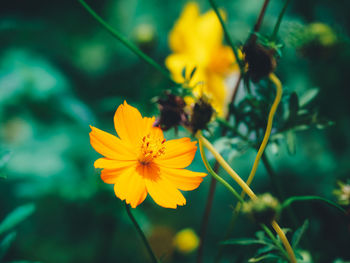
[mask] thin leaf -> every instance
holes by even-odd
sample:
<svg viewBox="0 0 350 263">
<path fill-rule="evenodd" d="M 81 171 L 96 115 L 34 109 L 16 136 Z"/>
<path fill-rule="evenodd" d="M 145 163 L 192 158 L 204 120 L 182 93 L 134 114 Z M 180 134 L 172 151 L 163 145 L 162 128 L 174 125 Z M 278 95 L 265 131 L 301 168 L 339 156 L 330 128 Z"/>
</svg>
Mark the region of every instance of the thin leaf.
<svg viewBox="0 0 350 263">
<path fill-rule="evenodd" d="M 309 103 L 318 95 L 319 91 L 319 89 L 315 88 L 307 90 L 300 98 L 299 103 L 300 108 L 305 106 Z"/>
<path fill-rule="evenodd" d="M 282 210 L 290 205 L 295 202 L 306 201 L 319 201 L 323 202 L 331 207 L 333 207 L 340 211 L 344 214 L 347 215 L 347 214 L 346 210 L 345 210 L 337 204 L 332 201 L 329 200 L 322 197 L 316 196 L 293 196 L 295 197 L 291 197 L 284 201 L 282 205 L 281 206 L 281 210 Z"/>
<path fill-rule="evenodd" d="M 289 101 L 289 118 L 288 116 L 289 121 L 294 121 L 298 113 L 299 107 L 299 102 L 298 97 L 296 93 L 297 92 L 293 92 L 290 96 Z"/>
<path fill-rule="evenodd" d="M 287 132 L 285 136 L 286 136 L 287 149 L 288 149 L 289 154 L 294 155 L 295 155 L 296 151 L 296 140 L 295 133 L 291 130 Z"/>
<path fill-rule="evenodd" d="M 265 254 L 274 250 L 277 250 L 278 252 L 278 248 L 274 245 L 267 245 L 263 247 L 259 249 L 258 249 L 254 257 L 258 257 L 263 255 L 264 254 Z"/>
<path fill-rule="evenodd" d="M 247 261 L 250 262 L 258 262 L 262 260 L 271 259 L 279 259 L 280 257 L 276 255 L 272 254 L 268 254 L 263 256 L 262 256 L 258 258 L 252 258 Z"/>
<path fill-rule="evenodd" d="M 300 228 L 296 230 L 292 238 L 292 246 L 294 249 L 297 248 L 298 245 L 301 239 L 301 238 L 305 232 L 309 225 L 309 221 L 307 220 L 305 220 L 303 224 Z"/>
<path fill-rule="evenodd" d="M 16 235 L 16 232 L 12 232 L 5 236 L 5 238 L 1 241 L 0 246 L 0 262 L 8 250 L 12 243 L 15 239 Z"/>
<path fill-rule="evenodd" d="M 190 74 L 189 80 L 191 80 L 193 77 L 197 69 L 197 67 L 194 67 Z"/>
<path fill-rule="evenodd" d="M 34 204 L 32 204 L 31 203 L 19 207 L 17 208 L 8 215 L 7 216 L 1 223 L 0 226 L 0 234 L 4 233 L 4 232 L 9 230 L 19 223 L 24 220 L 34 212 L 35 208 Z"/>
<path fill-rule="evenodd" d="M 186 79 L 186 67 L 183 67 L 183 68 L 181 72 L 182 77 L 185 79 Z"/>
<path fill-rule="evenodd" d="M 270 244 L 266 242 L 261 240 L 245 238 L 241 238 L 243 239 L 232 239 L 221 242 L 222 245 L 252 245 L 257 244 L 264 245 L 268 245 Z"/>
</svg>

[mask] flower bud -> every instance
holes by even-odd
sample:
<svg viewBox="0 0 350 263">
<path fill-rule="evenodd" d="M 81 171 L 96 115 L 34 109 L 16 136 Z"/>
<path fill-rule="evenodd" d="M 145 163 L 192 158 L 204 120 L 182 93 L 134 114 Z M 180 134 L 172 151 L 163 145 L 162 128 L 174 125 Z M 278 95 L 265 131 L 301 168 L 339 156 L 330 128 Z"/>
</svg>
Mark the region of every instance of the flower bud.
<svg viewBox="0 0 350 263">
<path fill-rule="evenodd" d="M 250 216 L 255 221 L 258 223 L 267 224 L 271 223 L 276 217 L 279 206 L 279 203 L 277 199 L 273 197 L 270 193 L 267 193 L 260 195 L 257 200 L 251 200 L 243 204 L 243 206 L 242 211 Z"/>
</svg>

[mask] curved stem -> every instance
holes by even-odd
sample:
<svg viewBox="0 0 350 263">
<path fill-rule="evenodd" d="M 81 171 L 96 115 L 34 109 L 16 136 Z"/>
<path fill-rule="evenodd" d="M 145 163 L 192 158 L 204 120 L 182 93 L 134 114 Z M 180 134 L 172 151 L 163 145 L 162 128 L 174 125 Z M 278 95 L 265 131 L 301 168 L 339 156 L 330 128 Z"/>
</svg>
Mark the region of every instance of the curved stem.
<svg viewBox="0 0 350 263">
<path fill-rule="evenodd" d="M 210 142 L 199 133 L 196 136 L 198 140 L 200 145 L 202 144 L 212 153 L 215 158 L 219 163 L 225 170 L 240 186 L 252 200 L 257 200 L 258 197 L 255 194 L 252 190 L 241 178 L 228 164 L 223 158 L 216 150 Z M 287 252 L 291 263 L 295 263 L 297 262 L 292 248 L 291 247 L 288 240 L 283 232 L 280 228 L 276 221 L 273 221 L 271 224 L 274 229 L 279 236 L 286 249 Z"/>
<path fill-rule="evenodd" d="M 209 4 L 210 3 L 218 18 L 221 24 L 224 34 L 227 43 L 228 43 L 232 50 L 234 54 L 236 60 L 240 69 L 241 74 L 245 73 L 244 72 L 244 67 L 243 62 L 240 58 L 239 55 L 238 50 L 234 44 L 229 34 L 226 26 L 224 21 L 216 4 L 214 1 L 215 0 L 209 0 Z"/>
<path fill-rule="evenodd" d="M 345 210 L 337 204 L 327 199 L 317 196 L 295 196 L 287 199 L 283 202 L 281 206 L 281 210 L 288 207 L 293 203 L 295 202 L 308 201 L 320 201 L 325 203 L 330 206 L 335 208 L 342 212 L 342 213 L 347 214 L 347 211 Z"/>
<path fill-rule="evenodd" d="M 160 263 L 160 262 L 155 255 L 146 237 L 141 228 L 132 214 L 130 210 L 130 206 L 129 205 L 125 203 L 125 207 L 128 215 L 131 220 L 133 223 L 144 244 L 151 258 L 153 263 Z"/>
<path fill-rule="evenodd" d="M 104 20 L 83 0 L 77 0 L 93 18 L 105 29 L 114 37 L 118 40 L 135 54 L 147 63 L 153 67 L 157 70 L 172 82 L 175 84 L 177 84 L 172 78 L 168 71 L 166 70 L 161 66 L 154 60 L 143 52 L 133 44 L 116 30 L 114 29 Z"/>
<path fill-rule="evenodd" d="M 276 90 L 276 96 L 274 101 L 271 107 L 268 117 L 267 127 L 266 128 L 263 140 L 260 146 L 253 165 L 252 169 L 248 178 L 246 182 L 248 186 L 249 185 L 250 185 L 255 175 L 261 158 L 266 147 L 271 133 L 273 121 L 273 119 L 282 96 L 282 85 L 278 78 L 277 78 L 275 74 L 271 73 L 269 76 L 270 80 L 275 84 Z M 244 197 L 244 192 L 242 192 L 242 193 Z"/>
<path fill-rule="evenodd" d="M 199 144 L 200 153 L 204 164 L 208 172 L 218 181 L 222 184 L 236 197 L 238 201 L 243 202 L 245 202 L 244 201 L 234 188 L 221 177 L 216 173 L 214 171 L 211 167 L 206 157 L 206 155 L 203 146 L 203 139 L 201 138 L 205 138 L 199 132 L 197 136 L 196 137 L 198 138 Z"/>
<path fill-rule="evenodd" d="M 204 145 L 213 155 L 215 158 L 228 174 L 233 178 L 252 200 L 256 200 L 258 198 L 250 188 L 241 178 L 227 163 L 223 158 L 216 150 L 210 142 L 204 137 L 200 134 L 200 133 L 196 136 L 199 141 L 199 143 Z"/>
</svg>

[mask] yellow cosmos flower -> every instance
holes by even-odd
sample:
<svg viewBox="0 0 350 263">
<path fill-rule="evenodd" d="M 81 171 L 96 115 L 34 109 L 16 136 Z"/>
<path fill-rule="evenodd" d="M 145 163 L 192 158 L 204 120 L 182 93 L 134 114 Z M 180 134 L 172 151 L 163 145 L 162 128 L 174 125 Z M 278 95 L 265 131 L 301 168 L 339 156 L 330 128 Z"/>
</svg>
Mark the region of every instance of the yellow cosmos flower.
<svg viewBox="0 0 350 263">
<path fill-rule="evenodd" d="M 196 150 L 195 142 L 191 142 L 189 138 L 184 138 L 167 141 L 164 137 L 161 129 L 153 126 L 155 118 L 142 117 L 138 110 L 124 102 L 124 104 L 119 106 L 114 117 L 114 125 L 119 138 L 96 128 L 91 126 L 90 138 L 90 142 L 94 149 L 105 157 L 95 161 L 94 166 L 97 168 L 102 168 L 101 177 L 104 182 L 110 184 L 114 184 L 114 190 L 117 197 L 129 204 L 134 208 L 144 201 L 148 193 L 158 205 L 168 208 L 175 208 L 179 205 L 184 205 L 186 201 L 183 195 L 178 189 L 187 191 L 196 189 L 202 181 L 202 178 L 207 174 L 195 172 L 183 169 L 192 163 Z"/>
<path fill-rule="evenodd" d="M 185 7 L 181 15 L 169 35 L 169 44 L 173 53 L 166 58 L 165 64 L 170 71 L 175 81 L 182 84 L 185 80 L 182 75 L 183 67 L 188 75 L 196 67 L 196 71 L 188 86 L 193 87 L 193 94 L 198 97 L 203 93 L 211 99 L 213 106 L 219 115 L 223 116 L 226 111 L 226 107 L 230 99 L 234 83 L 229 85 L 227 77 L 237 72 L 236 79 L 238 76 L 238 66 L 231 48 L 222 44 L 223 38 L 223 31 L 220 23 L 214 11 L 209 11 L 200 16 L 198 4 L 190 2 Z M 195 85 L 203 81 L 203 85 Z"/>
</svg>

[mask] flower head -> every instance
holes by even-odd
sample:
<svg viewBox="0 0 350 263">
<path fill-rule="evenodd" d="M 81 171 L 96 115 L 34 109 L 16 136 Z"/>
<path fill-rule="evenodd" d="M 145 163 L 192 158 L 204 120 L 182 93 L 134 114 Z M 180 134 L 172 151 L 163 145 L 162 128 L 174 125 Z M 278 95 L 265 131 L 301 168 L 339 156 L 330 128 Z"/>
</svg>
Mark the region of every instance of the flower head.
<svg viewBox="0 0 350 263">
<path fill-rule="evenodd" d="M 194 251 L 199 245 L 199 239 L 193 229 L 189 228 L 185 228 L 177 233 L 174 238 L 174 243 L 175 247 L 180 253 L 184 254 L 188 254 Z"/>
<path fill-rule="evenodd" d="M 124 104 L 119 106 L 115 114 L 114 119 L 115 128 L 120 138 L 91 126 L 90 139 L 90 143 L 96 151 L 105 156 L 95 161 L 94 166 L 97 168 L 102 168 L 101 177 L 104 182 L 110 184 L 114 184 L 114 190 L 117 197 L 129 204 L 134 208 L 145 200 L 148 192 L 158 205 L 168 208 L 175 208 L 179 205 L 184 205 L 186 201 L 182 194 L 178 189 L 187 191 L 196 189 L 202 181 L 202 178 L 207 174 L 189 171 L 185 169 L 193 160 L 196 150 L 195 142 L 191 142 L 189 138 L 184 138 L 167 141 L 164 137 L 161 129 L 153 126 L 155 118 L 142 117 L 138 110 L 124 102 Z"/>
<path fill-rule="evenodd" d="M 169 35 L 169 45 L 173 53 L 166 58 L 165 64 L 170 71 L 175 81 L 183 84 L 185 80 L 182 72 L 185 67 L 188 74 L 196 67 L 196 70 L 188 85 L 193 88 L 193 92 L 194 96 L 199 97 L 203 91 L 207 97 L 211 99 L 214 109 L 221 115 L 225 113 L 230 97 L 227 81 L 227 77 L 238 71 L 238 66 L 236 62 L 232 51 L 229 47 L 222 44 L 223 38 L 223 31 L 219 21 L 214 11 L 210 11 L 200 16 L 198 4 L 190 2 L 185 7 L 181 15 Z M 203 83 L 203 85 L 198 85 L 198 83 Z"/>
</svg>

